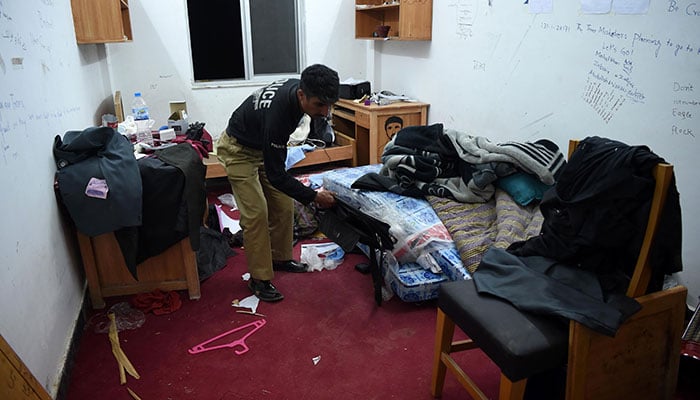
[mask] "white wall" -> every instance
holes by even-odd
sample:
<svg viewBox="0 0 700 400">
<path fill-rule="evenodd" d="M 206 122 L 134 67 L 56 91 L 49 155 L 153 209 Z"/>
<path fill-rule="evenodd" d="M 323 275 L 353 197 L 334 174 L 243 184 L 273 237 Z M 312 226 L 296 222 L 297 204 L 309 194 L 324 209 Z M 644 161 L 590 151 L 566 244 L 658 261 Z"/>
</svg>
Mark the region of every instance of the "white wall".
<svg viewBox="0 0 700 400">
<path fill-rule="evenodd" d="M 113 88 L 122 92 L 125 108 L 129 108 L 134 91 L 141 91 L 147 101 L 158 126 L 166 123 L 169 109 L 168 102 L 172 100 L 186 100 L 191 121 L 205 121 L 207 131 L 216 137 L 224 130 L 232 111 L 257 87 L 246 86 L 192 89 L 193 75 L 189 51 L 189 39 L 187 27 L 186 0 L 154 0 L 150 1 L 130 1 L 130 7 L 134 41 L 129 43 L 109 45 L 108 50 Z M 358 78 L 365 78 L 367 43 L 354 40 L 353 0 L 341 0 L 317 1 L 302 1 L 306 23 L 304 28 L 306 64 L 323 63 L 338 71 L 342 79 L 351 76 Z M 226 49 L 221 48 L 222 63 L 227 58 Z M 133 72 L 138 65 L 138 73 Z"/>
<path fill-rule="evenodd" d="M 530 14 L 525 2 L 460 0 L 435 1 L 432 42 L 377 42 L 375 72 L 380 83 L 377 89 L 385 89 L 415 97 L 431 104 L 428 121 L 489 138 L 494 142 L 510 140 L 525 141 L 549 137 L 565 150 L 569 139 L 595 135 L 609 137 L 631 144 L 645 144 L 674 165 L 683 213 L 683 246 L 684 270 L 678 277 L 689 289 L 689 304 L 694 307 L 700 295 L 700 249 L 696 244 L 700 231 L 700 219 L 696 218 L 700 203 L 700 186 L 696 183 L 700 130 L 700 12 L 695 0 L 652 1 L 648 13 L 641 15 L 587 15 L 579 12 L 580 1 L 554 1 L 554 12 L 550 14 Z M 591 105 L 597 98 L 587 96 L 589 71 L 595 71 L 622 86 L 614 87 L 603 84 L 596 108 Z M 633 101 L 624 91 L 643 96 L 643 101 Z M 692 130 L 693 135 L 678 133 L 679 129 Z M 648 40 L 659 40 L 659 45 L 652 45 Z M 613 99 L 609 104 L 604 102 L 606 95 Z M 607 111 L 610 118 L 606 122 L 603 117 Z M 622 100 L 614 110 L 613 103 Z"/>
<path fill-rule="evenodd" d="M 76 240 L 61 222 L 53 189 L 55 166 L 52 153 L 54 137 L 70 130 L 81 130 L 96 123 L 101 113 L 98 109 L 110 93 L 104 48 L 94 46 L 80 47 L 76 45 L 69 0 L 30 2 L 0 0 L 0 132 L 0 185 L 2 191 L 0 201 L 0 333 L 23 360 L 41 384 L 51 393 L 56 392 L 65 359 L 65 355 L 83 297 L 84 283 L 78 261 Z"/>
</svg>

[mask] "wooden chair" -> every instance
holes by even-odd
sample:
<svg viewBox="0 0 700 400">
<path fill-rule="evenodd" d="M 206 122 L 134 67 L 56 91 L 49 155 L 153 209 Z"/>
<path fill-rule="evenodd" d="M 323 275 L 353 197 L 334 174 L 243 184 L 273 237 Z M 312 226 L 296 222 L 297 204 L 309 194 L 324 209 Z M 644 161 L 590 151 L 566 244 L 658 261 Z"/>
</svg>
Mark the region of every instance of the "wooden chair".
<svg viewBox="0 0 700 400">
<path fill-rule="evenodd" d="M 523 399 L 528 378 L 545 371 L 567 366 L 566 399 L 612 399 L 629 398 L 670 399 L 674 393 L 678 371 L 680 347 L 687 289 L 680 286 L 672 289 L 645 295 L 651 274 L 649 255 L 673 173 L 672 165 L 660 164 L 653 169 L 656 183 L 644 239 L 627 294 L 642 304 L 642 309 L 626 321 L 619 329 L 615 337 L 601 335 L 574 321 L 569 322 L 569 328 L 556 319 L 519 311 L 508 302 L 494 296 L 482 295 L 477 292 L 473 281 L 449 282 L 441 286 L 438 299 L 437 322 L 431 389 L 433 396 L 440 397 L 447 369 L 453 373 L 473 399 L 488 399 L 450 354 L 479 347 L 501 370 L 499 399 Z M 453 341 L 455 324 L 469 336 L 468 340 Z M 569 151 L 570 156 L 578 142 L 572 140 Z"/>
</svg>

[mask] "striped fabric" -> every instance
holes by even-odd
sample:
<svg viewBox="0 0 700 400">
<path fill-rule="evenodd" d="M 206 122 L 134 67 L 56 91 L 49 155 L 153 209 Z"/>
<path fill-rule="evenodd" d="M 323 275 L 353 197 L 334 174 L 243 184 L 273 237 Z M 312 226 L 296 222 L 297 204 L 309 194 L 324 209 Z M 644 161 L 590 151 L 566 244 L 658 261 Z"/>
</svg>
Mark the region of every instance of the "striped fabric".
<svg viewBox="0 0 700 400">
<path fill-rule="evenodd" d="M 466 269 L 471 273 L 477 269 L 486 250 L 491 247 L 505 248 L 517 241 L 521 241 L 538 234 L 542 226 L 543 218 L 537 206 L 520 206 L 504 191 L 497 189 L 494 198 L 487 202 L 478 204 L 462 203 L 442 197 L 428 196 L 428 200 L 451 235 Z"/>
<path fill-rule="evenodd" d="M 559 172 L 566 163 L 563 155 L 556 144 L 546 139 L 542 139 L 535 142 L 517 142 L 493 143 L 488 138 L 470 135 L 456 130 L 446 129 L 444 133 L 450 140 L 458 156 L 464 161 L 473 165 L 492 163 L 510 163 L 529 173 L 536 175 L 545 185 L 553 185 Z"/>
</svg>

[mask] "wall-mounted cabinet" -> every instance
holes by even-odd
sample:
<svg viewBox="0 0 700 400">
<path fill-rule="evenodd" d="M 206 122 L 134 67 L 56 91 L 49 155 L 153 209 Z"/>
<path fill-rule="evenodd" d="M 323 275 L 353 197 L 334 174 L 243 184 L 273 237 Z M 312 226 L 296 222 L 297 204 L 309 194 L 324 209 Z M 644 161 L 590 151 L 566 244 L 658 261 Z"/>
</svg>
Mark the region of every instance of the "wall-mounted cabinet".
<svg viewBox="0 0 700 400">
<path fill-rule="evenodd" d="M 355 15 L 356 39 L 395 40 L 431 40 L 432 34 L 432 0 L 355 0 Z M 387 38 L 381 37 L 376 34 L 379 26 L 390 26 Z"/>
<path fill-rule="evenodd" d="M 81 44 L 98 43 L 121 42 L 132 41 L 132 36 L 128 0 L 71 0 L 72 11 L 77 42 Z"/>
</svg>

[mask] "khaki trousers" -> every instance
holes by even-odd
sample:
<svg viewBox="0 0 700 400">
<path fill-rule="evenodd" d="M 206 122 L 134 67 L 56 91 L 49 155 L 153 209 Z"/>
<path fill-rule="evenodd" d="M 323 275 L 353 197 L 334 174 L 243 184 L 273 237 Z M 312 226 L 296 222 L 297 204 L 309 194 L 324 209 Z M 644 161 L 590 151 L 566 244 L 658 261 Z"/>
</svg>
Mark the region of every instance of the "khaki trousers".
<svg viewBox="0 0 700 400">
<path fill-rule="evenodd" d="M 240 213 L 240 223 L 243 233 L 243 239 L 248 268 L 252 278 L 262 280 L 271 280 L 274 276 L 272 261 L 292 260 L 294 208 L 293 199 L 273 187 L 268 180 L 265 172 L 262 151 L 253 149 L 240 145 L 235 138 L 229 137 L 224 130 L 217 143 L 217 156 L 225 167 L 230 185 Z"/>
</svg>

